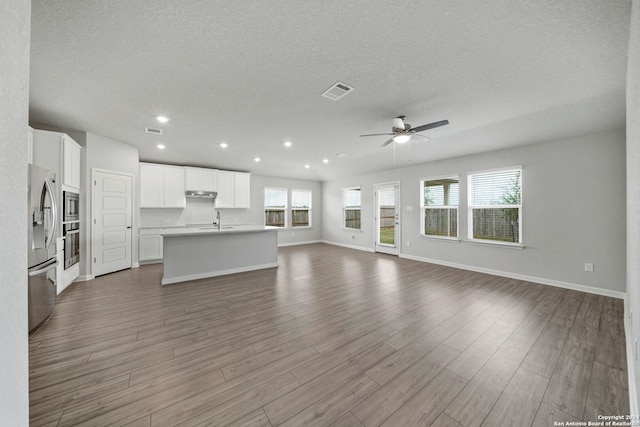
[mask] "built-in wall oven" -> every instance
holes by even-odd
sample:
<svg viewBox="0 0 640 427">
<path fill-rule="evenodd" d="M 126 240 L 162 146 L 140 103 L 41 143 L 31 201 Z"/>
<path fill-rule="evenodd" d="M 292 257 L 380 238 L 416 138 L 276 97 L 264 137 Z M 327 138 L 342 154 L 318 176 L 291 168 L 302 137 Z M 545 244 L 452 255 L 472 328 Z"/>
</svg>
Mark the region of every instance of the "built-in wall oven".
<svg viewBox="0 0 640 427">
<path fill-rule="evenodd" d="M 68 191 L 64 191 L 63 194 L 64 201 L 63 210 L 63 222 L 68 222 L 79 221 L 79 195 L 80 194 Z"/>
<path fill-rule="evenodd" d="M 74 192 L 66 191 L 63 194 L 64 201 L 63 208 L 63 222 L 64 248 L 64 268 L 65 270 L 78 263 L 80 259 L 80 232 L 79 209 L 79 194 Z"/>
<path fill-rule="evenodd" d="M 79 262 L 80 256 L 80 223 L 76 221 L 77 222 L 65 223 L 63 224 L 64 236 L 64 268 L 65 270 Z"/>
</svg>

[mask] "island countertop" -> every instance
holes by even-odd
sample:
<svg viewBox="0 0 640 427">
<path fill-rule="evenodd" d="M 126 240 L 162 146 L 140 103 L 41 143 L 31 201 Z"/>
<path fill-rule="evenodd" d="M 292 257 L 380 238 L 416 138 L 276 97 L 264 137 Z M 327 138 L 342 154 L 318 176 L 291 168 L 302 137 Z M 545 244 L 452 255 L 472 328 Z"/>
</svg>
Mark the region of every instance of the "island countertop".
<svg viewBox="0 0 640 427">
<path fill-rule="evenodd" d="M 239 225 L 227 226 L 223 225 L 219 230 L 217 226 L 208 224 L 204 224 L 200 225 L 189 225 L 182 227 L 165 228 L 161 234 L 163 237 L 182 236 L 210 234 L 248 233 L 279 230 L 281 228 L 268 226 L 250 225 Z"/>
</svg>

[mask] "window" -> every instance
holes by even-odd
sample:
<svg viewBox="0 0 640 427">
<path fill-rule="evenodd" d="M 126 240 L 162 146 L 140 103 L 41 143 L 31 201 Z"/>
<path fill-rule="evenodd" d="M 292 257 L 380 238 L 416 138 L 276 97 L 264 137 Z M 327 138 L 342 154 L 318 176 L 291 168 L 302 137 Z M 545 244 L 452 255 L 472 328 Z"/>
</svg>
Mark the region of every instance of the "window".
<svg viewBox="0 0 640 427">
<path fill-rule="evenodd" d="M 265 226 L 284 227 L 311 227 L 312 190 L 307 190 L 280 188 L 275 188 L 265 187 L 264 192 Z M 291 193 L 291 204 L 290 213 L 288 208 L 289 194 L 289 190 Z"/>
<path fill-rule="evenodd" d="M 459 180 L 458 176 L 426 179 L 421 181 L 421 234 L 427 236 L 454 238 L 458 236 L 458 215 L 459 193 Z"/>
<path fill-rule="evenodd" d="M 287 197 L 287 189 L 279 188 L 267 188 L 265 190 L 265 198 L 264 202 L 265 210 L 265 226 L 285 227 L 286 223 Z"/>
<path fill-rule="evenodd" d="M 311 206 L 312 194 L 311 190 L 299 190 L 291 189 L 291 215 L 292 227 L 311 227 Z"/>
<path fill-rule="evenodd" d="M 469 238 L 473 239 L 514 244 L 522 244 L 521 232 L 522 228 L 521 211 L 521 167 L 470 174 L 469 179 Z"/>
<path fill-rule="evenodd" d="M 343 220 L 344 228 L 359 230 L 361 229 L 361 192 L 360 187 L 343 188 Z"/>
</svg>

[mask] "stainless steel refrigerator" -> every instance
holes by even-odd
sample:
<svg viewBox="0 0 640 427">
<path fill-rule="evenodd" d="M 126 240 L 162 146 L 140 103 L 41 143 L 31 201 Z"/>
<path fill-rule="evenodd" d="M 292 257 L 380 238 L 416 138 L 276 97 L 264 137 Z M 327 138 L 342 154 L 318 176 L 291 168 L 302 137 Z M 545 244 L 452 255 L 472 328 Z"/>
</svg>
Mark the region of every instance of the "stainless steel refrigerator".
<svg viewBox="0 0 640 427">
<path fill-rule="evenodd" d="M 56 297 L 56 286 L 54 281 L 50 280 L 48 272 L 57 267 L 56 250 L 56 226 L 58 219 L 55 192 L 55 174 L 43 168 L 29 164 L 29 175 L 28 198 L 29 203 L 28 236 L 28 321 L 29 333 L 38 326 L 50 315 L 54 308 Z"/>
</svg>

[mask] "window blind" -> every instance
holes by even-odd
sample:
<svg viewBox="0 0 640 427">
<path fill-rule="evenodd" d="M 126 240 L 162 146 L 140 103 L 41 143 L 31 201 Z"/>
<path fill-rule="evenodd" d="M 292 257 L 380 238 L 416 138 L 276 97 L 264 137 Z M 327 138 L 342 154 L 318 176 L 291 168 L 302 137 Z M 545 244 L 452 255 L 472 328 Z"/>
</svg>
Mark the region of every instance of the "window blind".
<svg viewBox="0 0 640 427">
<path fill-rule="evenodd" d="M 471 204 L 474 206 L 509 205 L 520 204 L 520 170 L 507 170 L 503 171 L 475 174 L 471 175 L 470 183 L 471 185 Z"/>
<path fill-rule="evenodd" d="M 277 208 L 281 209 L 286 208 L 287 204 L 287 189 L 275 188 L 265 188 L 265 199 L 264 204 L 265 208 Z"/>
</svg>

